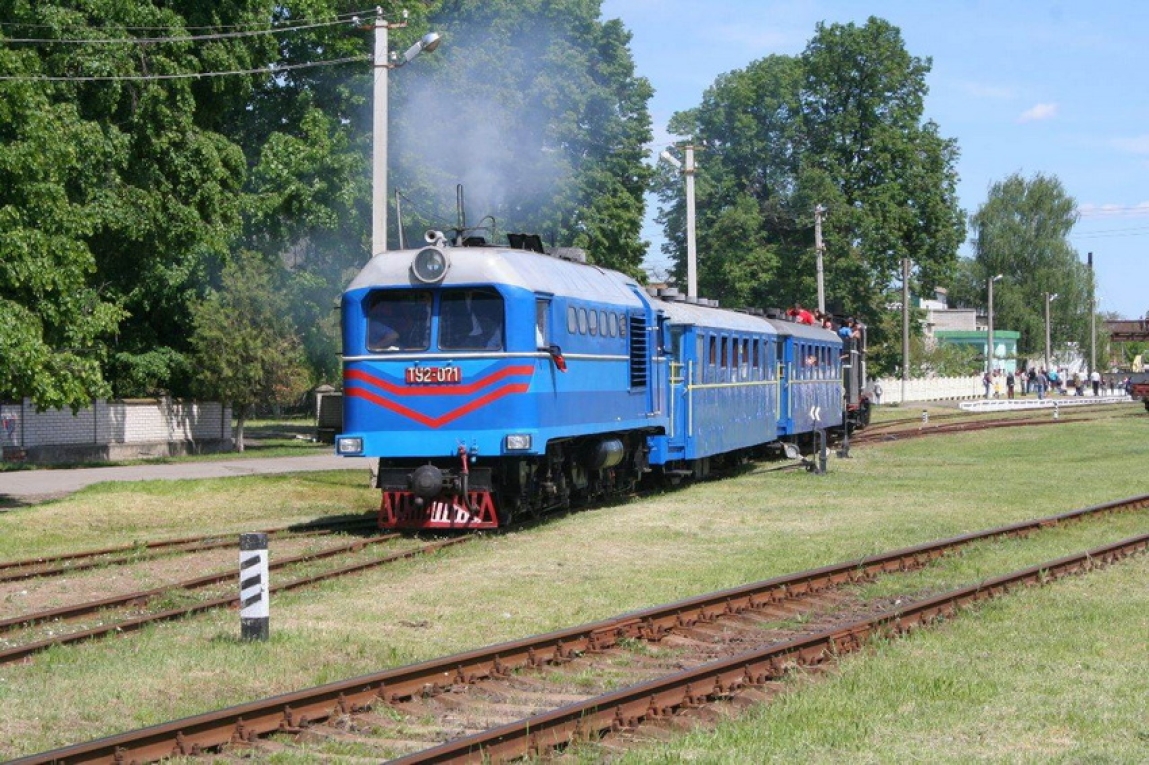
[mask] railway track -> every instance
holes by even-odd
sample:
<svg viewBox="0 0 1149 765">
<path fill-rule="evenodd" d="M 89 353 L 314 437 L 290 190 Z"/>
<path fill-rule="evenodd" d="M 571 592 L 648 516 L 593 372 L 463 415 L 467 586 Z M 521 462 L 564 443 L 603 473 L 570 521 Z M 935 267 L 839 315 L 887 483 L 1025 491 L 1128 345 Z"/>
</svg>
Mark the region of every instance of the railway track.
<svg viewBox="0 0 1149 765">
<path fill-rule="evenodd" d="M 785 672 L 822 666 L 880 636 L 895 636 L 934 623 L 977 601 L 1144 552 L 1149 546 L 1149 535 L 1139 536 L 912 602 L 866 601 L 851 586 L 885 575 L 915 570 L 974 542 L 1036 533 L 1043 529 L 1088 518 L 1149 507 L 1147 495 L 793 574 L 631 613 L 598 622 L 304 690 L 19 759 L 15 763 L 150 761 L 174 755 L 248 756 L 250 747 L 266 753 L 291 745 L 281 738 L 304 734 L 307 741 L 330 739 L 356 744 L 376 758 L 400 756 L 397 762 L 496 762 L 560 750 L 575 742 L 605 738 L 598 746 L 623 746 L 627 738 L 651 724 L 670 724 L 737 698 L 767 699 Z M 601 680 L 586 680 L 592 668 Z"/>
<path fill-rule="evenodd" d="M 126 565 L 178 553 L 191 553 L 236 546 L 235 535 L 214 534 L 131 544 L 14 561 L 0 562 L 0 583 L 64 575 L 100 567 Z M 319 536 L 377 528 L 375 513 L 368 516 L 355 516 L 330 519 L 262 530 L 270 537 L 278 539 L 307 536 Z"/>
<path fill-rule="evenodd" d="M 22 660 L 53 647 L 77 643 L 111 634 L 123 634 L 141 629 L 145 626 L 219 608 L 238 608 L 237 583 L 238 571 L 234 569 L 200 576 L 159 587 L 27 614 L 0 620 L 0 665 Z M 430 553 L 471 540 L 474 536 L 458 536 L 302 576 L 292 580 L 273 584 L 268 591 L 273 594 L 297 589 Z M 345 557 L 399 538 L 399 534 L 391 533 L 349 542 L 322 550 L 276 560 L 268 566 L 271 571 L 281 571 L 327 559 Z M 170 601 L 173 594 L 185 595 L 205 590 L 209 594 L 194 602 L 176 607 L 151 608 L 153 603 Z M 225 583 L 232 585 L 230 594 L 218 595 L 210 591 Z M 69 631 L 61 631 L 62 626 L 83 622 Z M 234 538 L 225 545 L 236 547 Z M 213 544 L 195 549 L 210 549 Z"/>
</svg>

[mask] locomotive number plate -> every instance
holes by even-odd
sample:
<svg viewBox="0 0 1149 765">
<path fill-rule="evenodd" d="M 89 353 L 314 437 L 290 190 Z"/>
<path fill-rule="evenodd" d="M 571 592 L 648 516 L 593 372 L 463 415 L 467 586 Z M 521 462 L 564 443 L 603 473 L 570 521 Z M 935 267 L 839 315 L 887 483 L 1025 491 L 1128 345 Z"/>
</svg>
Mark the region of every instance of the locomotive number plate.
<svg viewBox="0 0 1149 765">
<path fill-rule="evenodd" d="M 456 384 L 462 382 L 461 367 L 430 367 L 418 366 L 406 368 L 405 380 L 407 384 Z"/>
</svg>

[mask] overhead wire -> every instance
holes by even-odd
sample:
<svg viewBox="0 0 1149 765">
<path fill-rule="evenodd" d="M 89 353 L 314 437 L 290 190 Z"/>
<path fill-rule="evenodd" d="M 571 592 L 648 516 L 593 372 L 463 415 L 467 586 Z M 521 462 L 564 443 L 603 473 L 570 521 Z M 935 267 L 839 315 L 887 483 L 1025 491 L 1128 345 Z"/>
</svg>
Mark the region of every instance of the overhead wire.
<svg viewBox="0 0 1149 765">
<path fill-rule="evenodd" d="M 263 22 L 248 24 L 183 26 L 184 30 L 241 30 L 246 29 L 254 33 L 270 31 L 288 31 L 307 28 L 315 25 L 344 23 L 376 13 L 377 9 L 338 13 L 333 21 L 321 22 L 286 21 L 277 26 L 274 21 L 270 26 Z M 19 22 L 15 21 L 0 21 L 0 32 L 5 28 L 46 29 L 60 30 L 73 29 L 91 30 L 92 26 L 76 24 L 55 25 Z M 124 31 L 134 32 L 143 31 L 168 31 L 171 27 L 157 26 L 122 26 L 117 28 Z M 55 38 L 26 40 L 32 42 L 61 42 Z M 3 37 L 0 41 L 5 41 Z"/>
<path fill-rule="evenodd" d="M 318 22 L 302 22 L 253 28 L 240 31 L 215 32 L 208 34 L 177 37 L 72 38 L 0 38 L 0 43 L 102 45 L 122 44 L 143 45 L 195 43 L 290 33 L 351 23 L 375 11 L 338 14 L 335 19 Z M 0 81 L 51 82 L 104 82 L 196 79 L 238 75 L 271 74 L 371 60 L 370 53 L 354 56 L 292 64 L 273 64 L 263 67 L 233 70 L 168 74 L 110 75 L 0 75 Z M 2 22 L 0 27 L 39 27 L 54 28 L 47 25 L 24 25 L 17 22 Z M 124 27 L 134 31 L 163 29 L 160 27 Z M 239 31 L 240 25 L 225 28 Z M 212 27 L 194 27 L 191 29 L 209 29 Z"/>
<path fill-rule="evenodd" d="M 88 76 L 84 75 L 56 76 L 0 75 L 0 81 L 55 82 L 135 81 L 193 79 L 238 75 L 263 74 L 276 74 L 288 71 L 337 65 L 351 62 L 372 60 L 368 53 L 354 56 L 322 61 L 293 64 L 274 65 L 266 67 L 238 70 L 180 73 L 174 74 L 126 75 Z"/>
</svg>

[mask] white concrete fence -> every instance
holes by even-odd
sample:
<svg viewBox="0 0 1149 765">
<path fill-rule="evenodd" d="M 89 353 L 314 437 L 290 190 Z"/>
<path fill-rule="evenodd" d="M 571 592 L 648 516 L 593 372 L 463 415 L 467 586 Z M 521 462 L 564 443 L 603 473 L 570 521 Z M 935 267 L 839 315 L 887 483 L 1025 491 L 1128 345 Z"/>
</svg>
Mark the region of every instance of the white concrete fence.
<svg viewBox="0 0 1149 765">
<path fill-rule="evenodd" d="M 986 399 L 984 386 L 980 375 L 966 377 L 910 379 L 904 382 L 898 378 L 884 378 L 871 381 L 871 389 L 876 383 L 882 392 L 877 403 L 884 405 L 945 400 Z M 1102 388 L 1099 398 L 1111 399 L 1118 398 L 1127 398 L 1123 391 Z M 1056 399 L 1064 401 L 1075 398 L 1071 385 L 1065 395 L 1047 394 L 1047 398 Z M 1084 399 L 1093 399 L 1092 387 L 1087 383 L 1084 387 Z M 1019 379 L 1014 394 L 1020 396 L 1024 388 Z M 1006 393 L 1002 379 L 1002 391 L 998 399 L 1005 399 Z M 903 383 L 905 392 L 903 398 Z"/>
<path fill-rule="evenodd" d="M 231 408 L 216 402 L 185 401 L 162 398 L 112 401 L 96 400 L 91 406 L 74 413 L 69 409 L 38 412 L 30 401 L 0 403 L 0 445 L 5 460 L 39 462 L 124 460 L 229 450 L 233 444 Z"/>
</svg>

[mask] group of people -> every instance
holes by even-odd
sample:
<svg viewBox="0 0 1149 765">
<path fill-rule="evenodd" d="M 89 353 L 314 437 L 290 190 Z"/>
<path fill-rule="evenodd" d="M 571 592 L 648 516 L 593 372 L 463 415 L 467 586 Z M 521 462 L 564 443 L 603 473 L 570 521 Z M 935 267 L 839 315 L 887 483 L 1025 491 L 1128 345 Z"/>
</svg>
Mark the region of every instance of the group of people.
<svg viewBox="0 0 1149 765">
<path fill-rule="evenodd" d="M 1104 378 L 1096 369 L 1086 377 L 1079 372 L 1075 372 L 1067 383 L 1065 370 L 1051 369 L 1047 370 L 1043 367 L 1031 367 L 1017 372 L 996 370 L 982 374 L 982 382 L 986 398 L 1000 398 L 1004 395 L 1007 399 L 1014 399 L 1016 388 L 1020 388 L 1024 396 L 1034 392 L 1040 401 L 1048 394 L 1067 395 L 1068 388 L 1072 387 L 1076 396 L 1085 396 L 1087 379 L 1093 396 L 1100 396 L 1103 389 L 1111 393 L 1120 392 L 1128 392 L 1129 378 L 1119 381 L 1115 378 Z"/>
<path fill-rule="evenodd" d="M 836 322 L 832 315 L 816 309 L 811 311 L 803 307 L 800 303 L 796 302 L 793 307 L 787 310 L 787 314 L 794 322 L 816 326 L 820 326 L 830 331 L 834 331 L 845 340 L 854 339 L 861 339 L 864 327 L 859 321 L 852 317 L 840 323 Z"/>
</svg>

